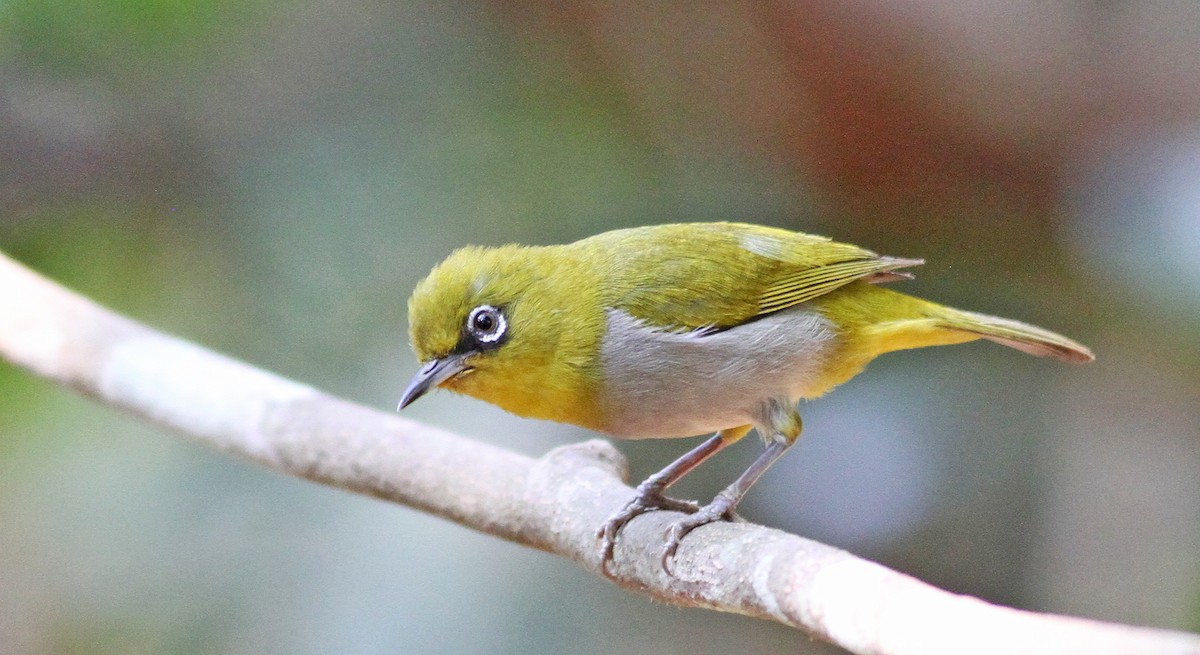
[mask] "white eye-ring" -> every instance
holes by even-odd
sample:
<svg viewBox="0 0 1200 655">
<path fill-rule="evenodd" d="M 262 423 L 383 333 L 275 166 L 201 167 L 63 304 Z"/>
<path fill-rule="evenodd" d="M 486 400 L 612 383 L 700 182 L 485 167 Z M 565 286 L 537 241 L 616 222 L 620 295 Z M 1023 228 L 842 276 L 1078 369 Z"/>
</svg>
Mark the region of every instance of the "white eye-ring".
<svg viewBox="0 0 1200 655">
<path fill-rule="evenodd" d="M 480 342 L 486 344 L 496 343 L 503 337 L 507 329 L 507 322 L 502 312 L 498 309 L 489 305 L 481 305 L 472 310 L 466 321 L 466 329 L 472 336 Z"/>
</svg>

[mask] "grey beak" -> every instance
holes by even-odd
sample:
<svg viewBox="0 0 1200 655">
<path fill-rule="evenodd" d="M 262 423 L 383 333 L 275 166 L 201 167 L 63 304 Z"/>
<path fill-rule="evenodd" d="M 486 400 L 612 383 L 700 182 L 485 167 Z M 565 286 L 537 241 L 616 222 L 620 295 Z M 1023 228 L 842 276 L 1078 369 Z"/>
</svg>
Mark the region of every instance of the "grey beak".
<svg viewBox="0 0 1200 655">
<path fill-rule="evenodd" d="M 440 384 L 467 369 L 465 362 L 468 356 L 474 353 L 466 352 L 432 360 L 424 364 L 405 389 L 399 401 L 397 411 L 401 410 Z"/>
</svg>

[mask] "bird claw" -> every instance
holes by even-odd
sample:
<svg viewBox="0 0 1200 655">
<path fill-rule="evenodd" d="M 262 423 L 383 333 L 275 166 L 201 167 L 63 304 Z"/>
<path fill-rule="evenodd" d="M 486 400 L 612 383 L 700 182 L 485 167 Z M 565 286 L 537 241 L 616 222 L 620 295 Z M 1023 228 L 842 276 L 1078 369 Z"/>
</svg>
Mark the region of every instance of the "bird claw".
<svg viewBox="0 0 1200 655">
<path fill-rule="evenodd" d="M 661 488 L 644 484 L 639 486 L 635 495 L 622 509 L 612 515 L 597 533 L 597 537 L 601 539 L 601 571 L 608 577 L 614 577 L 608 566 L 612 563 L 617 534 L 634 517 L 653 511 L 664 510 L 683 512 L 688 515 L 674 523 L 668 531 L 661 561 L 664 571 L 673 576 L 671 563 L 683 538 L 698 527 L 718 521 L 738 521 L 743 520 L 733 512 L 737 502 L 735 497 L 724 492 L 719 494 L 708 505 L 700 506 L 696 502 L 676 499 L 663 496 Z"/>
<path fill-rule="evenodd" d="M 662 566 L 667 573 L 674 576 L 674 572 L 671 564 L 683 538 L 698 527 L 719 521 L 741 521 L 740 517 L 733 513 L 733 503 L 728 502 L 724 497 L 720 495 L 710 503 L 673 524 L 668 532 L 666 544 L 662 556 Z"/>
<path fill-rule="evenodd" d="M 613 577 L 609 567 L 613 560 L 613 556 L 618 533 L 630 521 L 639 515 L 658 510 L 676 511 L 690 514 L 700 510 L 699 504 L 693 501 L 681 500 L 664 496 L 659 489 L 639 487 L 637 493 L 624 507 L 613 514 L 597 532 L 596 536 L 601 540 L 601 560 L 602 572 L 609 577 Z"/>
</svg>

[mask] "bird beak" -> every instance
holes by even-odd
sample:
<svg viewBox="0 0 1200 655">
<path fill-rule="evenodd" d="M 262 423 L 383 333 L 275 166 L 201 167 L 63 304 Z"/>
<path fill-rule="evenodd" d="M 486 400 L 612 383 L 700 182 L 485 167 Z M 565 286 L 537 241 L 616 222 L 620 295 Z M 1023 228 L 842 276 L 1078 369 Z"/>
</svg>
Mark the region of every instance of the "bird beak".
<svg viewBox="0 0 1200 655">
<path fill-rule="evenodd" d="M 466 352 L 431 360 L 423 365 L 404 391 L 396 410 L 400 411 L 432 389 L 467 369 L 466 361 L 467 357 L 474 353 Z"/>
</svg>

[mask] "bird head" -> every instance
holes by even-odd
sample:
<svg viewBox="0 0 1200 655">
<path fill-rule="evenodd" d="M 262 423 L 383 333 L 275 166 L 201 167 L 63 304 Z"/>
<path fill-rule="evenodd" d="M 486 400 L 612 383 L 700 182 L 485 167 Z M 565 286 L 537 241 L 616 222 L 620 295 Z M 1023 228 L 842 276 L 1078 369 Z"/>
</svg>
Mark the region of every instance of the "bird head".
<svg viewBox="0 0 1200 655">
<path fill-rule="evenodd" d="M 558 249 L 507 245 L 496 248 L 465 247 L 454 252 L 417 285 L 409 301 L 410 340 L 421 367 L 400 398 L 401 409 L 435 388 L 444 388 L 490 402 L 519 415 L 578 423 L 584 422 L 576 416 L 586 398 L 603 325 L 603 310 Z"/>
</svg>

